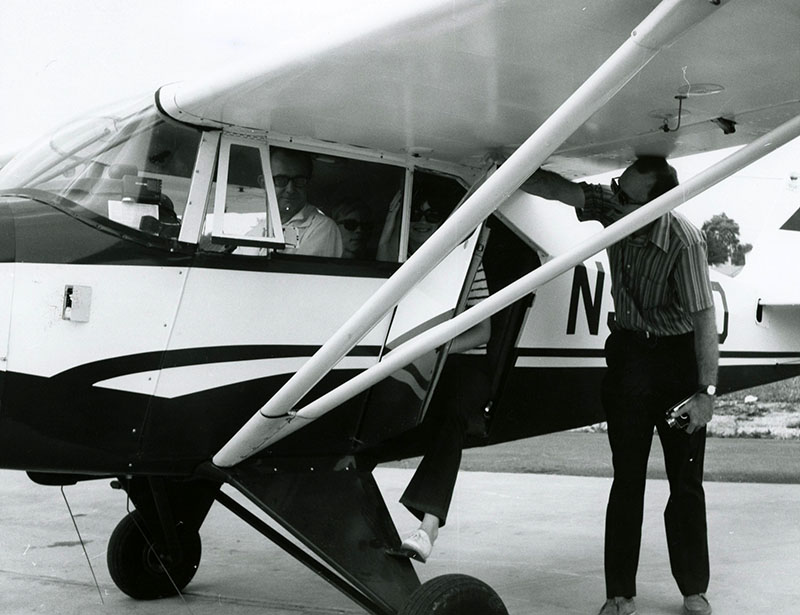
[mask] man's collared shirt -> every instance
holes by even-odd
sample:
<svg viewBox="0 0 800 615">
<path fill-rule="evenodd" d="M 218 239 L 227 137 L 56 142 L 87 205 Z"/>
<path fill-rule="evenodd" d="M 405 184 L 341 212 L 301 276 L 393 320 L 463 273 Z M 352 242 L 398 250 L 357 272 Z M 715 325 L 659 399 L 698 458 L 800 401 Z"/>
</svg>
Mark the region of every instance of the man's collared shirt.
<svg viewBox="0 0 800 615">
<path fill-rule="evenodd" d="M 691 314 L 713 307 L 713 300 L 707 262 L 707 249 L 704 235 L 679 213 L 669 212 L 654 222 L 644 235 L 627 237 L 608 248 L 616 322 L 619 328 L 648 332 L 660 336 L 684 334 L 693 330 Z M 584 206 L 575 210 L 579 220 L 596 220 L 607 226 L 619 219 L 619 215 L 611 205 L 617 203 L 611 190 L 603 186 L 581 183 L 585 199 Z"/>
<path fill-rule="evenodd" d="M 341 234 L 336 223 L 312 205 L 308 204 L 282 226 L 286 247 L 283 253 L 322 256 L 341 257 L 343 249 Z"/>
<path fill-rule="evenodd" d="M 304 207 L 288 221 L 282 225 L 284 240 L 286 247 L 280 251 L 286 254 L 308 255 L 332 257 L 341 257 L 343 250 L 341 234 L 336 223 L 313 205 L 308 204 Z M 267 252 L 264 248 L 238 248 L 235 254 L 263 255 Z M 263 221 L 248 231 L 247 236 L 265 236 L 265 225 Z"/>
</svg>

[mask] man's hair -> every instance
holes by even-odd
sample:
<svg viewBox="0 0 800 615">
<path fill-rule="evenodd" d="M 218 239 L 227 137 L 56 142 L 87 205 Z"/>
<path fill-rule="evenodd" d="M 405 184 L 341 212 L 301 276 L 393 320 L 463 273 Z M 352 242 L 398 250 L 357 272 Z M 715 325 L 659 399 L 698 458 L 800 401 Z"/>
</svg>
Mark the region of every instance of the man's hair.
<svg viewBox="0 0 800 615">
<path fill-rule="evenodd" d="M 630 166 L 642 174 L 654 174 L 656 179 L 655 183 L 651 188 L 648 195 L 650 201 L 665 193 L 678 185 L 677 171 L 668 163 L 664 157 L 656 156 L 641 156 Z"/>
<path fill-rule="evenodd" d="M 274 157 L 275 155 L 279 153 L 286 158 L 300 162 L 305 166 L 306 172 L 306 176 L 310 178 L 312 174 L 313 166 L 313 160 L 311 154 L 303 151 L 291 149 L 275 147 L 270 148 L 270 158 Z"/>
</svg>

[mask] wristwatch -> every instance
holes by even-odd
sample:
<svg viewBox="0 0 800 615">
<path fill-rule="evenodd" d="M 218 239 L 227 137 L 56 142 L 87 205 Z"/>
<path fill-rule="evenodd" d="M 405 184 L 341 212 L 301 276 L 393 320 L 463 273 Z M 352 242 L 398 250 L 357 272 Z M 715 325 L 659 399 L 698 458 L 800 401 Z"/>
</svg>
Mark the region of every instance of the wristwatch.
<svg viewBox="0 0 800 615">
<path fill-rule="evenodd" d="M 705 394 L 709 396 L 716 396 L 716 385 L 701 385 L 701 386 L 698 392 L 699 393 Z"/>
</svg>

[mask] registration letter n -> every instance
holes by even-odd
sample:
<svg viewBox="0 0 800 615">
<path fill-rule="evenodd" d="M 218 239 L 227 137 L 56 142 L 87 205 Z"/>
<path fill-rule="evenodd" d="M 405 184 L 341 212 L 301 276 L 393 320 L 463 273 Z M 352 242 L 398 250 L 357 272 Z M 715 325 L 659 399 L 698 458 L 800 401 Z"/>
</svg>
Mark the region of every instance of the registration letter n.
<svg viewBox="0 0 800 615">
<path fill-rule="evenodd" d="M 574 268 L 573 281 L 566 334 L 575 335 L 578 309 L 579 297 L 583 296 L 583 304 L 589 330 L 592 335 L 598 335 L 599 328 L 604 280 L 605 275 L 601 262 L 596 262 L 597 269 L 594 296 L 592 296 L 587 269 L 583 264 Z"/>
</svg>

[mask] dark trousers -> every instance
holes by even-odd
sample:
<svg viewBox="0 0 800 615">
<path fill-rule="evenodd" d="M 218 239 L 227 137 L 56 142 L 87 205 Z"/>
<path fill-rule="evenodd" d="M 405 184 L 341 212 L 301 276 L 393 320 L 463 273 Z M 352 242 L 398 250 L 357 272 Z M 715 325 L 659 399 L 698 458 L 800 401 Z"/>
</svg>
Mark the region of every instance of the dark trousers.
<svg viewBox="0 0 800 615">
<path fill-rule="evenodd" d="M 441 527 L 445 525 L 460 464 L 469 414 L 482 412 L 488 399 L 490 385 L 488 376 L 486 355 L 469 355 L 455 354 L 448 357 L 424 421 L 422 435 L 426 442 L 424 455 L 400 501 L 420 520 L 427 512 L 439 518 Z"/>
<path fill-rule="evenodd" d="M 605 570 L 607 597 L 636 595 L 636 575 L 639 559 L 647 462 L 655 425 L 663 448 L 670 493 L 664 516 L 671 569 L 681 593 L 687 595 L 705 592 L 709 582 L 709 564 L 704 490 L 702 484 L 706 432 L 704 428 L 690 435 L 683 430 L 669 428 L 664 419 L 666 409 L 696 391 L 698 386 L 693 334 L 651 339 L 626 331 L 615 331 L 606 342 L 607 373 L 603 383 L 603 403 L 607 415 L 609 440 L 613 459 L 614 477 L 607 508 L 605 542 Z"/>
</svg>

